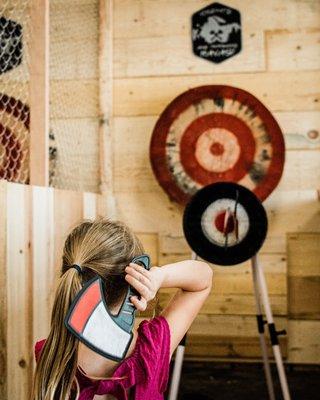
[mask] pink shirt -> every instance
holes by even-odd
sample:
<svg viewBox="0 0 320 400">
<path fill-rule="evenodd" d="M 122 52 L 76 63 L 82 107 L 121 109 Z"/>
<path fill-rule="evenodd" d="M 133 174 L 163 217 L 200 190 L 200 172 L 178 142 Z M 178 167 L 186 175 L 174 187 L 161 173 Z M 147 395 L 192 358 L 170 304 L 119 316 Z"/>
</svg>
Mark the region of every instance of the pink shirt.
<svg viewBox="0 0 320 400">
<path fill-rule="evenodd" d="M 166 318 L 159 316 L 148 321 L 146 320 L 142 321 L 138 328 L 138 336 L 135 347 L 131 356 L 120 362 L 111 378 L 123 378 L 116 380 L 92 380 L 82 374 L 80 369 L 77 369 L 76 376 L 80 386 L 80 393 L 79 400 L 92 400 L 94 395 L 111 394 L 119 400 L 128 400 L 128 391 L 131 387 L 130 395 L 135 400 L 163 400 L 163 394 L 167 386 L 169 373 L 170 353 L 170 331 Z M 35 349 L 35 355 L 37 362 L 41 351 L 46 339 L 36 342 Z"/>
</svg>

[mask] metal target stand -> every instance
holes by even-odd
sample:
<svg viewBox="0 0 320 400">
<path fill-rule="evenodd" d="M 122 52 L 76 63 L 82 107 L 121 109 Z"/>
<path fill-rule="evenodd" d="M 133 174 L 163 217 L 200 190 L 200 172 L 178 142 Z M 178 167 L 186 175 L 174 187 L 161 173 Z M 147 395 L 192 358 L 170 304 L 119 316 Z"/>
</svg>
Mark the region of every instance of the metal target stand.
<svg viewBox="0 0 320 400">
<path fill-rule="evenodd" d="M 283 397 L 284 400 L 289 400 L 291 399 L 285 372 L 280 348 L 278 338 L 279 335 L 286 335 L 286 330 L 277 331 L 276 329 L 270 304 L 266 282 L 263 270 L 258 260 L 258 256 L 254 255 L 251 260 L 252 271 L 257 313 L 257 321 L 259 336 L 263 359 L 265 374 L 268 390 L 270 400 L 275 400 L 275 396 L 270 367 L 269 359 L 267 353 L 267 347 L 264 332 L 264 325 L 268 324 L 269 333 L 277 368 L 279 378 Z M 266 320 L 263 319 L 262 308 L 262 304 L 266 315 Z"/>
<path fill-rule="evenodd" d="M 278 339 L 278 336 L 287 334 L 285 330 L 277 331 L 273 318 L 266 282 L 263 270 L 258 260 L 258 256 L 254 255 L 251 259 L 252 275 L 257 314 L 256 317 L 260 343 L 269 398 L 269 400 L 276 400 L 271 372 L 270 363 L 267 351 L 267 344 L 265 334 L 265 324 L 268 325 L 270 340 L 272 345 L 282 392 L 283 400 L 291 400 Z M 185 349 L 186 334 L 175 351 L 175 359 L 171 382 L 169 391 L 168 400 L 176 400 L 178 396 L 178 392 Z M 196 253 L 192 251 L 192 260 L 196 260 L 198 257 Z M 263 317 L 262 306 L 266 315 L 266 321 Z"/>
<path fill-rule="evenodd" d="M 258 260 L 258 252 L 266 238 L 267 230 L 267 215 L 260 202 L 250 190 L 233 183 L 224 183 L 220 182 L 211 185 L 198 191 L 186 208 L 183 221 L 184 232 L 188 243 L 192 249 L 191 260 L 196 260 L 199 256 L 203 259 L 215 264 L 230 266 L 251 259 L 253 285 L 256 308 L 257 327 L 261 349 L 269 400 L 276 400 L 265 334 L 265 325 L 267 324 L 272 347 L 280 382 L 283 400 L 291 400 L 281 353 L 278 336 L 287 334 L 285 330 L 277 331 L 272 314 L 266 282 L 263 269 Z M 177 400 L 179 385 L 183 361 L 186 335 L 177 348 L 168 400 Z M 214 223 L 215 228 L 224 236 L 220 236 L 220 242 L 211 242 L 206 239 L 208 232 L 204 235 L 203 231 Z M 217 212 L 208 214 L 207 210 L 212 208 L 212 204 L 223 197 L 225 206 L 216 208 Z M 232 245 L 229 236 L 232 231 L 240 249 L 232 250 Z M 245 211 L 246 217 L 241 208 L 240 204 L 249 204 Z M 217 243 L 224 243 L 224 251 L 219 253 L 220 247 Z M 230 199 L 234 199 L 233 211 L 231 211 Z M 243 224 L 248 226 L 247 232 L 240 228 Z M 229 254 L 225 253 L 230 243 Z M 210 224 L 208 226 L 206 220 L 210 220 Z M 263 317 L 263 310 L 266 318 Z"/>
</svg>

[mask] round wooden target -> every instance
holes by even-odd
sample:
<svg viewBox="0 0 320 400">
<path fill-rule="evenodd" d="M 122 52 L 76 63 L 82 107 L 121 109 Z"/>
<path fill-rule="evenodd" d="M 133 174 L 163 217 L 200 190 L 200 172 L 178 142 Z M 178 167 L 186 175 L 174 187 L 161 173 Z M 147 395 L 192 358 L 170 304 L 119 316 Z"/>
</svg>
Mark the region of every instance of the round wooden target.
<svg viewBox="0 0 320 400">
<path fill-rule="evenodd" d="M 257 253 L 261 247 L 266 237 L 268 223 L 266 213 L 259 199 L 248 189 L 240 185 L 233 183 L 222 182 L 209 185 L 199 190 L 191 199 L 185 209 L 183 219 L 183 228 L 186 239 L 193 251 L 202 258 L 210 262 L 220 265 L 233 265 L 238 264 L 247 260 Z"/>
<path fill-rule="evenodd" d="M 192 195 L 204 186 L 221 181 L 238 183 L 250 189 L 262 202 L 270 194 L 277 185 L 282 175 L 285 149 L 283 137 L 280 127 L 268 109 L 256 98 L 248 92 L 234 87 L 217 85 L 196 87 L 181 94 L 168 105 L 159 118 L 153 131 L 150 148 L 150 158 L 153 171 L 159 183 L 168 194 L 170 198 L 182 204 L 186 204 Z"/>
<path fill-rule="evenodd" d="M 22 182 L 28 183 L 28 173 L 29 169 L 28 164 L 29 128 L 29 107 L 20 101 L 5 94 L 0 94 L 0 178 L 12 181 L 18 179 Z"/>
</svg>

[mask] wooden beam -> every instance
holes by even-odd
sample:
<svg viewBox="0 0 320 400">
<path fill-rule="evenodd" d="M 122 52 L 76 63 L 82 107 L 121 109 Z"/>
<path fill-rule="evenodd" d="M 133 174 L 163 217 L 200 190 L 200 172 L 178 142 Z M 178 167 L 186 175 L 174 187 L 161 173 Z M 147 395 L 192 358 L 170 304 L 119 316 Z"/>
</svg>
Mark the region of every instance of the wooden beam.
<svg viewBox="0 0 320 400">
<path fill-rule="evenodd" d="M 7 389 L 8 389 L 7 377 L 8 373 L 7 365 L 8 361 L 7 346 L 8 313 L 7 290 L 7 253 L 6 249 L 7 243 L 7 225 L 6 221 L 7 211 L 7 182 L 4 180 L 0 180 L 0 218 L 1 222 L 0 229 L 0 315 L 1 317 L 0 326 L 0 396 L 1 400 L 9 398 Z"/>
<path fill-rule="evenodd" d="M 113 0 L 100 0 L 99 5 L 99 90 L 100 136 L 100 192 L 105 195 L 106 209 L 109 216 L 116 217 L 116 210 L 114 194 L 113 159 L 113 68 Z"/>
<path fill-rule="evenodd" d="M 30 9 L 30 25 L 32 28 L 32 33 L 30 43 L 30 97 L 29 101 L 30 105 L 30 184 L 44 186 L 48 186 L 49 182 L 49 105 L 49 0 L 31 0 Z"/>
</svg>

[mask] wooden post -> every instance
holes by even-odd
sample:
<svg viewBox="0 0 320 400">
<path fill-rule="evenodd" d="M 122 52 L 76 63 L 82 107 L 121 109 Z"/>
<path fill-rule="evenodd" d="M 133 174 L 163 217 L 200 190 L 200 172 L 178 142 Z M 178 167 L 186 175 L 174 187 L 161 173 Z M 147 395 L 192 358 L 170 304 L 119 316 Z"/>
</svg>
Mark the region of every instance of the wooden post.
<svg viewBox="0 0 320 400">
<path fill-rule="evenodd" d="M 4 180 L 0 180 L 0 217 L 1 221 L 0 228 L 0 378 L 0 398 L 5 400 L 9 398 L 7 377 L 8 373 L 7 363 L 8 359 L 7 348 L 7 337 L 8 319 L 7 284 L 7 253 L 6 249 L 7 243 L 6 239 L 7 235 L 7 223 L 6 219 L 7 211 L 7 182 Z"/>
<path fill-rule="evenodd" d="M 113 72 L 113 6 L 113 0 L 100 0 L 99 11 L 99 86 L 100 130 L 99 134 L 100 140 L 100 188 L 105 204 L 105 210 L 109 217 L 115 217 L 116 211 L 114 192 L 113 163 Z"/>
<path fill-rule="evenodd" d="M 49 0 L 30 0 L 30 25 L 31 29 L 30 52 L 30 155 L 30 184 L 44 186 L 48 186 L 49 182 L 49 85 Z"/>
</svg>

